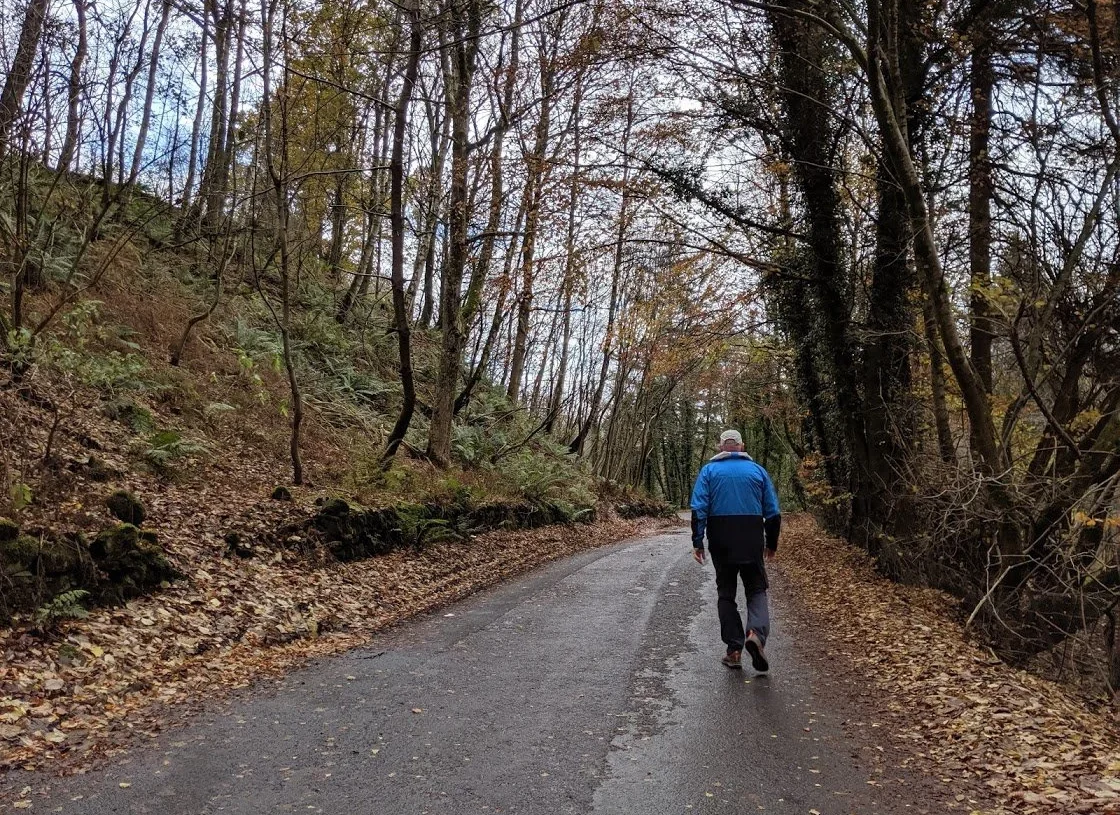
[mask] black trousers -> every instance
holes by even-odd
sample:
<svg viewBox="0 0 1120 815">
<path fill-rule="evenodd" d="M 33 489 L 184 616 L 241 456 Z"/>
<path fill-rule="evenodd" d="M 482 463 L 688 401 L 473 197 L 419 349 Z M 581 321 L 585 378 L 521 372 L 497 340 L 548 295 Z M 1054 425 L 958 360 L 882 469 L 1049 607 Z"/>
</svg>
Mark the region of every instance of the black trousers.
<svg viewBox="0 0 1120 815">
<path fill-rule="evenodd" d="M 728 651 L 742 650 L 748 630 L 753 630 L 764 645 L 768 637 L 770 625 L 767 590 L 768 582 L 764 564 L 760 561 L 748 563 L 728 563 L 720 559 L 716 553 L 712 552 L 712 561 L 715 568 L 718 600 L 717 607 L 721 630 L 721 637 Z M 736 600 L 740 579 L 744 588 L 746 600 L 746 627 L 739 612 Z"/>
</svg>

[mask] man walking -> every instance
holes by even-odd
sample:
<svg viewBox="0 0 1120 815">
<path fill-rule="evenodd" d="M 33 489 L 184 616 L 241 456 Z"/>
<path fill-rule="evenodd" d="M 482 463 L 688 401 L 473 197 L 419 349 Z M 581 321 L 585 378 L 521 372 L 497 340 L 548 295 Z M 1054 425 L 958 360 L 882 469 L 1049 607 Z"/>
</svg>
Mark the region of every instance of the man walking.
<svg viewBox="0 0 1120 815">
<path fill-rule="evenodd" d="M 721 662 L 729 668 L 741 668 L 742 650 L 748 650 L 754 670 L 765 673 L 769 668 L 764 648 L 769 633 L 768 582 L 763 561 L 775 557 L 782 519 L 775 490 L 767 471 L 743 451 L 742 437 L 737 430 L 725 430 L 720 437 L 720 452 L 701 468 L 691 497 L 693 557 L 700 563 L 704 563 L 704 538 L 706 532 L 716 576 L 721 636 L 727 650 Z M 746 629 L 738 611 L 736 596 L 740 578 L 744 585 L 746 600 Z"/>
</svg>

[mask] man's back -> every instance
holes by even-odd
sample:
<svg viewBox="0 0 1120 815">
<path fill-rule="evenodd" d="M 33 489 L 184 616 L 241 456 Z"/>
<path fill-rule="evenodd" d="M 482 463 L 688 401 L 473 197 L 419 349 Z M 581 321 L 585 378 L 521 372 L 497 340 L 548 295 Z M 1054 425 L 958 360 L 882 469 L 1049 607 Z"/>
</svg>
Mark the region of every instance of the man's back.
<svg viewBox="0 0 1120 815">
<path fill-rule="evenodd" d="M 766 517 L 777 511 L 777 497 L 768 494 L 772 489 L 769 478 L 764 468 L 744 454 L 723 454 L 705 464 L 709 515 L 757 515 Z"/>
<path fill-rule="evenodd" d="M 746 454 L 723 452 L 705 464 L 698 477 L 691 501 L 694 523 L 699 522 L 701 532 L 706 531 L 710 548 L 715 556 L 734 562 L 761 562 L 766 541 L 765 520 L 780 516 L 776 493 L 767 472 Z"/>
</svg>

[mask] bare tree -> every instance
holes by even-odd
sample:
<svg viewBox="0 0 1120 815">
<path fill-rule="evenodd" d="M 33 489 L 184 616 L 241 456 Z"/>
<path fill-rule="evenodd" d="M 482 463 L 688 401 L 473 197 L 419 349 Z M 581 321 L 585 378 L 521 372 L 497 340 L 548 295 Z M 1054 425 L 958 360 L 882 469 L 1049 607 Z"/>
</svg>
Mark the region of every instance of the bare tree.
<svg viewBox="0 0 1120 815">
<path fill-rule="evenodd" d="M 421 13 L 418 0 L 414 0 L 409 11 L 409 55 L 395 112 L 390 178 L 391 192 L 390 215 L 392 239 L 392 289 L 395 331 L 398 339 L 399 366 L 403 395 L 401 410 L 387 441 L 383 457 L 383 467 L 390 467 L 393 459 L 408 430 L 415 407 L 416 397 L 411 358 L 410 326 L 405 292 L 404 269 L 404 209 L 403 198 L 404 176 L 404 148 L 408 109 L 417 77 L 422 43 Z"/>
<path fill-rule="evenodd" d="M 32 74 L 35 57 L 38 52 L 49 0 L 29 0 L 25 12 L 16 52 L 0 94 L 0 161 L 8 154 L 14 128 L 18 122 L 25 93 Z"/>
</svg>

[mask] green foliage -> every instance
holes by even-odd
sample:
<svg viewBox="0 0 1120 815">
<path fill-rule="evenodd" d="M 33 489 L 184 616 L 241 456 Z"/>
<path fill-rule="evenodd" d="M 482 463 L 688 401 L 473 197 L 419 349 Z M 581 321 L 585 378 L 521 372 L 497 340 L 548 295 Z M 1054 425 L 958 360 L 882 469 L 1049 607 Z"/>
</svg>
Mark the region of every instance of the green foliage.
<svg viewBox="0 0 1120 815">
<path fill-rule="evenodd" d="M 549 506 L 562 522 L 567 523 L 574 523 L 593 519 L 595 511 L 594 506 L 577 506 L 567 501 L 561 500 L 550 502 Z"/>
<path fill-rule="evenodd" d="M 39 608 L 34 615 L 34 623 L 41 628 L 48 629 L 52 628 L 62 621 L 70 619 L 85 619 L 89 613 L 82 602 L 89 596 L 89 592 L 82 589 L 74 589 L 60 594 Z"/>
<path fill-rule="evenodd" d="M 580 506 L 592 506 L 597 501 L 592 479 L 580 470 L 573 457 L 561 457 L 544 453 L 523 450 L 513 457 L 503 460 L 504 475 L 513 485 L 519 495 L 532 502 L 542 504 L 564 501 Z"/>
<path fill-rule="evenodd" d="M 344 327 L 333 316 L 333 310 L 329 301 L 321 304 L 306 304 L 310 307 L 293 323 L 292 335 L 310 350 L 326 356 L 346 353 L 352 350 L 354 344 Z"/>
<path fill-rule="evenodd" d="M 147 439 L 142 454 L 146 461 L 157 471 L 163 473 L 169 472 L 171 465 L 179 459 L 186 457 L 205 454 L 209 449 L 200 442 L 185 438 L 175 430 L 165 430 L 156 433 Z"/>
<path fill-rule="evenodd" d="M 125 327 L 108 328 L 100 323 L 100 301 L 84 300 L 63 315 L 61 321 L 64 331 L 61 336 L 54 336 L 40 345 L 35 354 L 37 361 L 69 376 L 75 381 L 111 394 L 124 390 L 144 389 L 148 384 L 143 375 L 147 369 L 146 360 L 137 352 L 139 348 L 130 338 L 133 331 Z M 97 348 L 108 343 L 130 350 L 124 351 L 113 349 L 104 351 Z"/>
<path fill-rule="evenodd" d="M 504 436 L 475 424 L 455 425 L 452 429 L 452 454 L 468 467 L 487 467 L 493 457 L 501 447 Z"/>
<path fill-rule="evenodd" d="M 23 509 L 31 504 L 34 496 L 31 487 L 22 481 L 16 480 L 11 483 L 9 487 L 9 496 L 12 509 L 17 512 Z"/>
<path fill-rule="evenodd" d="M 281 337 L 274 331 L 255 328 L 239 315 L 234 322 L 233 329 L 232 343 L 241 361 L 242 367 L 246 366 L 244 360 L 257 361 L 264 359 L 271 361 L 278 360 L 282 362 L 283 346 Z"/>
<path fill-rule="evenodd" d="M 154 420 L 151 411 L 139 405 L 130 398 L 123 397 L 110 400 L 103 405 L 101 409 L 104 416 L 130 427 L 134 432 L 140 433 L 152 430 L 154 426 Z"/>
<path fill-rule="evenodd" d="M 394 467 L 388 470 L 382 470 L 381 449 L 369 449 L 364 455 L 355 456 L 351 461 L 351 468 L 347 478 L 347 486 L 358 492 L 373 489 L 388 495 L 406 495 L 412 493 L 417 479 L 413 470 L 401 467 Z"/>
<path fill-rule="evenodd" d="M 531 501 L 542 503 L 556 496 L 561 492 L 560 488 L 571 476 L 569 468 L 564 466 L 557 466 L 558 462 L 551 461 L 546 458 L 528 453 L 521 453 L 508 460 L 505 473 L 514 483 L 519 494 Z"/>
<path fill-rule="evenodd" d="M 109 393 L 145 388 L 145 381 L 142 376 L 148 366 L 143 358 L 134 353 L 122 354 L 116 351 L 111 351 L 106 354 L 83 354 L 64 347 L 55 347 L 54 364 L 58 369 L 74 374 L 76 380 L 83 384 Z"/>
<path fill-rule="evenodd" d="M 386 408 L 390 397 L 398 391 L 398 387 L 384 382 L 372 373 L 358 371 L 351 362 L 339 360 L 331 357 L 323 358 L 319 373 L 325 377 L 326 381 L 322 383 L 323 388 L 351 399 L 357 403 Z"/>
<path fill-rule="evenodd" d="M 442 476 L 430 487 L 426 497 L 430 501 L 446 506 L 458 509 L 468 509 L 476 503 L 478 497 L 475 490 L 461 481 L 455 473 L 447 473 Z"/>
<path fill-rule="evenodd" d="M 421 505 L 403 505 L 396 508 L 398 525 L 393 531 L 400 536 L 403 543 L 419 550 L 425 545 L 450 540 L 463 540 L 466 536 L 464 532 L 457 524 L 445 519 L 431 516 L 429 508 Z"/>
<path fill-rule="evenodd" d="M 18 329 L 7 328 L 5 339 L 6 350 L 14 369 L 27 369 L 34 362 L 33 347 L 33 337 L 30 330 L 24 326 Z"/>
</svg>

